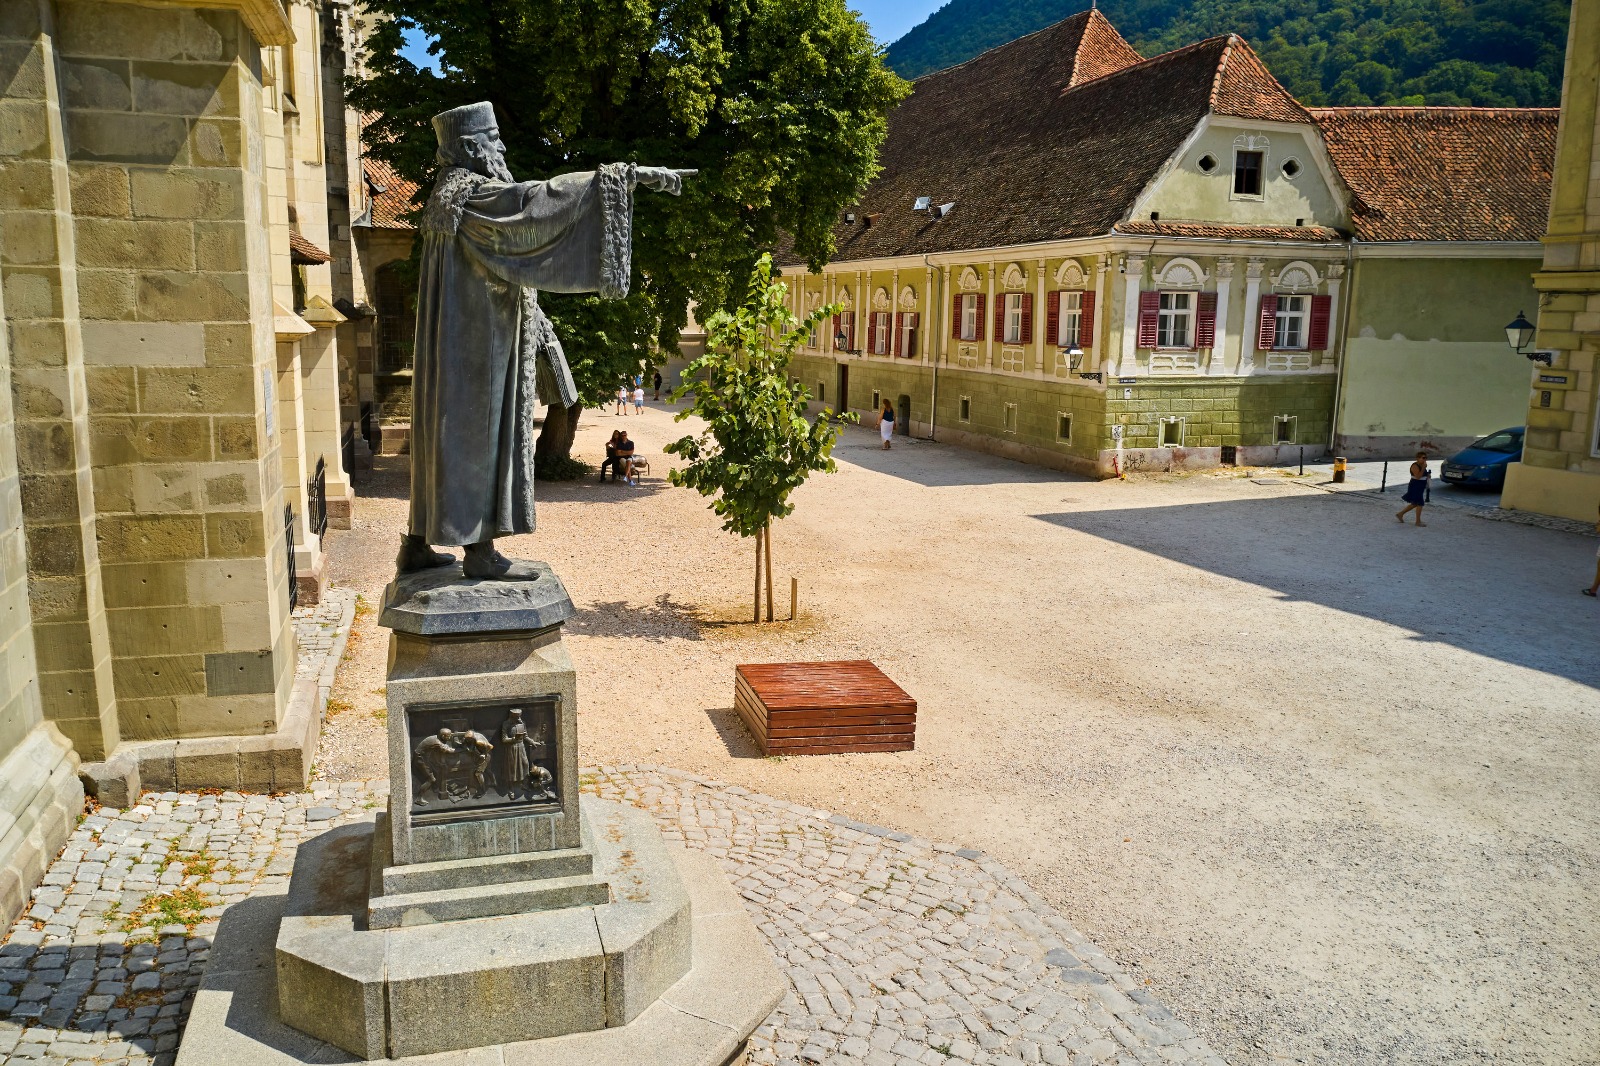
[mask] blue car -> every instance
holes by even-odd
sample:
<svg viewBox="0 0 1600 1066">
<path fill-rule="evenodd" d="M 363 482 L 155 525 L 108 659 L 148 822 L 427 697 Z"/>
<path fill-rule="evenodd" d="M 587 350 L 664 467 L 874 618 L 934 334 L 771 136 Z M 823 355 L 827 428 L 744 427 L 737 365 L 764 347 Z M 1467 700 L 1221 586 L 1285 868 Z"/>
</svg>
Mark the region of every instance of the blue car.
<svg viewBox="0 0 1600 1066">
<path fill-rule="evenodd" d="M 1443 464 L 1442 476 L 1445 481 L 1457 485 L 1498 489 L 1503 488 L 1507 468 L 1510 463 L 1520 461 L 1523 448 L 1524 426 L 1499 431 L 1477 440 Z"/>
</svg>

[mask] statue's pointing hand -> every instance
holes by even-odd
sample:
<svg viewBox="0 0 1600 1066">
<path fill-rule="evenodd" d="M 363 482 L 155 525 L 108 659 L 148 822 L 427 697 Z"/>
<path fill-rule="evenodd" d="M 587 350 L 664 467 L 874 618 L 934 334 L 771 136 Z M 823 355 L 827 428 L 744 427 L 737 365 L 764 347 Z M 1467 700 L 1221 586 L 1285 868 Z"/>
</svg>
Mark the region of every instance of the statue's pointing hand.
<svg viewBox="0 0 1600 1066">
<path fill-rule="evenodd" d="M 654 191 L 663 192 L 676 196 L 681 194 L 683 179 L 698 175 L 698 170 L 686 169 L 681 170 L 661 167 L 640 167 L 636 168 L 636 179 L 639 184 Z"/>
</svg>

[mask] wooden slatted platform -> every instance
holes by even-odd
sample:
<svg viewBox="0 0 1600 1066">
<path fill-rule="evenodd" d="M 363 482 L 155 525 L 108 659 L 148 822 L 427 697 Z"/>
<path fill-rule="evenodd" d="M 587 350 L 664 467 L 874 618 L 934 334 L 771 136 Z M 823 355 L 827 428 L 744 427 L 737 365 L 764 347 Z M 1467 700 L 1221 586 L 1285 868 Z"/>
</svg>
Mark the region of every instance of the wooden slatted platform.
<svg viewBox="0 0 1600 1066">
<path fill-rule="evenodd" d="M 913 750 L 915 743 L 916 701 L 868 660 L 825 662 L 736 665 L 735 708 L 765 755 Z"/>
</svg>

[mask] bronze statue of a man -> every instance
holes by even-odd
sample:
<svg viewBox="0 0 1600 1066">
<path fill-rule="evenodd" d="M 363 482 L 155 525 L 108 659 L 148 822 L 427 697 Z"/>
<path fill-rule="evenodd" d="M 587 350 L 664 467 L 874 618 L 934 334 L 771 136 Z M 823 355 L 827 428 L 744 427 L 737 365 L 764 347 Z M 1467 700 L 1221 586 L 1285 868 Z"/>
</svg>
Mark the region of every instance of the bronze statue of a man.
<svg viewBox="0 0 1600 1066">
<path fill-rule="evenodd" d="M 618 163 L 542 181 L 515 182 L 509 172 L 492 105 L 486 102 L 451 109 L 433 117 L 441 171 L 421 221 L 422 252 L 417 306 L 412 407 L 410 520 L 396 564 L 400 572 L 454 564 L 454 557 L 431 546 L 464 546 L 464 576 L 482 579 L 534 579 L 538 570 L 507 559 L 494 549 L 495 538 L 534 531 L 534 412 L 539 399 L 571 406 L 579 397 L 561 346 L 537 301 L 536 290 L 626 296 L 631 274 L 632 195 L 635 184 L 677 195 L 688 172 Z"/>
</svg>

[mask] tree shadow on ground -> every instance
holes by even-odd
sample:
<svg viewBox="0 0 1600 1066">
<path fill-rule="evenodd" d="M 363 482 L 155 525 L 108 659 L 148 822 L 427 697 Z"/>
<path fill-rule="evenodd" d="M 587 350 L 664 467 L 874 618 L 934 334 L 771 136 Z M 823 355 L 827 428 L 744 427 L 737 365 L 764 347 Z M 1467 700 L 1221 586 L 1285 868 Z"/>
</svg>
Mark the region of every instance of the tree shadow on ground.
<svg viewBox="0 0 1600 1066">
<path fill-rule="evenodd" d="M 1576 593 L 1593 575 L 1594 540 L 1561 532 L 1480 520 L 1460 511 L 1427 515 L 1428 530 L 1396 524 L 1393 511 L 1358 498 L 1322 493 L 1160 507 L 1036 514 L 1037 519 L 1274 591 L 1281 599 L 1306 601 L 1411 631 L 1396 638 L 1442 644 L 1600 689 L 1600 658 L 1594 654 L 1594 601 Z M 1427 684 L 1426 678 L 1396 678 L 1397 684 Z"/>
<path fill-rule="evenodd" d="M 892 450 L 884 451 L 875 430 L 845 426 L 833 454 L 839 461 L 926 487 L 934 488 L 1053 482 L 1091 482 L 1095 479 L 1045 468 L 933 441 L 901 436 L 894 437 Z"/>
<path fill-rule="evenodd" d="M 766 759 L 736 710 L 732 707 L 706 708 L 706 714 L 729 756 L 740 759 Z"/>
<path fill-rule="evenodd" d="M 674 602 L 670 593 L 664 593 L 648 605 L 637 605 L 624 601 L 605 602 L 577 610 L 564 626 L 569 634 L 597 637 L 627 637 L 655 642 L 675 639 L 702 640 L 702 629 L 718 623 L 703 620 L 699 606 Z"/>
</svg>

